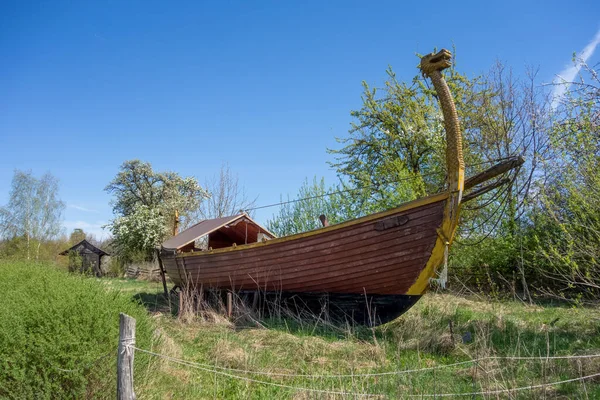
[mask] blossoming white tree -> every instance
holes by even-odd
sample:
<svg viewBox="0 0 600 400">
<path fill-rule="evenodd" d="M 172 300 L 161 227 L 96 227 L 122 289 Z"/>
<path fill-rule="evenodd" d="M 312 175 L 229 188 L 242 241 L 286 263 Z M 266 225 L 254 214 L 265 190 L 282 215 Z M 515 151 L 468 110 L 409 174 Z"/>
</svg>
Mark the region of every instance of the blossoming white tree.
<svg viewBox="0 0 600 400">
<path fill-rule="evenodd" d="M 154 247 L 163 241 L 174 229 L 176 211 L 183 217 L 198 208 L 201 201 L 208 196 L 206 192 L 198 183 L 194 177 L 182 177 L 174 172 L 154 172 L 150 163 L 137 160 L 130 160 L 123 163 L 118 174 L 104 190 L 116 196 L 112 202 L 115 219 L 108 225 L 114 237 L 114 244 L 117 254 L 125 260 L 130 261 L 135 258 L 151 258 Z"/>
</svg>

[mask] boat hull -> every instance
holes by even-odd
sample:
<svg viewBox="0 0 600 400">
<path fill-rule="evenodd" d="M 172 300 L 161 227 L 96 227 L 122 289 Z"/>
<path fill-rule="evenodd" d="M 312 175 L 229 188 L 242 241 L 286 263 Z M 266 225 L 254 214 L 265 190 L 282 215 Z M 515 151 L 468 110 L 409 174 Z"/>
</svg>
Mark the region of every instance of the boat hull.
<svg viewBox="0 0 600 400">
<path fill-rule="evenodd" d="M 266 293 L 272 293 L 286 299 L 300 299 L 311 306 L 306 309 L 320 310 L 323 299 L 327 299 L 329 310 L 338 309 L 355 321 L 362 323 L 368 318 L 367 308 L 375 306 L 380 321 L 393 319 L 411 306 L 422 293 L 411 293 L 410 288 L 424 279 L 424 272 L 440 239 L 437 233 L 443 222 L 449 194 L 442 194 L 405 204 L 395 209 L 309 232 L 259 243 L 209 251 L 179 254 L 163 250 L 161 257 L 165 270 L 174 283 L 182 287 L 186 286 Z"/>
</svg>

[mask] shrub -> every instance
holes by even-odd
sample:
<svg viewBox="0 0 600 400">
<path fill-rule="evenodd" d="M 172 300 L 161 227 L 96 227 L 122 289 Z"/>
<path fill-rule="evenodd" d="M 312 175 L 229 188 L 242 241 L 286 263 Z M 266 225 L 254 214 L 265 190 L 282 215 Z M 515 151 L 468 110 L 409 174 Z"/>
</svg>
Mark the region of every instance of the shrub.
<svg viewBox="0 0 600 400">
<path fill-rule="evenodd" d="M 151 322 L 144 308 L 133 302 L 129 296 L 106 291 L 102 284 L 94 280 L 77 275 L 70 275 L 52 265 L 12 261 L 0 261 L 0 292 L 4 295 L 0 307 L 0 398 L 114 398 L 116 390 L 116 359 L 119 330 L 119 312 L 126 313 L 137 319 L 137 346 L 149 347 L 152 334 Z M 142 364 L 148 361 L 142 356 L 136 359 L 136 371 L 146 371 Z"/>
</svg>

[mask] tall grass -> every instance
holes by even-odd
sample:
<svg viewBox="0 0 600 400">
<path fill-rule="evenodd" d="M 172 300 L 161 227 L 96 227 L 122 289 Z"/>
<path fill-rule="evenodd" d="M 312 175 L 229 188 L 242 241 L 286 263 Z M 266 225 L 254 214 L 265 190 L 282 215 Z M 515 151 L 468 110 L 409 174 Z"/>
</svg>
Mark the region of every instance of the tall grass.
<svg viewBox="0 0 600 400">
<path fill-rule="evenodd" d="M 34 398 L 38 399 L 55 398 L 114 398 L 116 391 L 116 351 L 118 343 L 119 313 L 124 312 L 137 319 L 137 342 L 140 347 L 150 348 L 152 337 L 152 323 L 145 309 L 131 300 L 131 295 L 107 291 L 105 286 L 93 279 L 69 274 L 49 264 L 39 264 L 15 261 L 0 261 L 0 291 L 2 295 L 0 303 L 0 398 Z M 141 358 L 136 361 L 136 371 L 140 371 L 140 379 L 147 370 L 147 359 Z"/>
<path fill-rule="evenodd" d="M 222 368 L 230 368 L 259 372 L 259 374 L 228 371 L 233 375 L 266 382 L 253 382 L 162 360 L 144 391 L 149 398 L 288 398 L 292 399 L 327 398 L 363 398 L 358 393 L 368 393 L 380 398 L 412 398 L 411 396 L 492 391 L 549 383 L 600 373 L 600 358 L 581 359 L 545 360 L 545 356 L 595 354 L 600 352 L 600 310 L 583 308 L 530 306 L 521 303 L 430 294 L 400 318 L 389 324 L 372 329 L 363 326 L 339 325 L 315 316 L 308 318 L 285 313 L 262 319 L 238 303 L 230 321 L 223 317 L 223 306 L 194 308 L 193 298 L 184 299 L 184 313 L 178 320 L 163 313 L 156 321 L 163 332 L 164 343 L 157 351 L 168 356 Z M 589 399 L 600 398 L 600 386 L 595 379 L 508 393 L 468 396 L 479 399 L 526 399 L 551 398 Z M 369 377 L 360 374 L 424 369 L 420 371 Z M 492 357 L 524 357 L 540 357 L 532 360 L 497 359 Z M 465 362 L 473 359 L 481 359 L 476 362 L 445 367 L 449 364 Z M 272 373 L 297 374 L 301 376 L 268 376 Z M 351 375 L 343 378 L 330 376 L 337 374 Z M 282 384 L 290 387 L 274 386 L 270 384 Z"/>
</svg>

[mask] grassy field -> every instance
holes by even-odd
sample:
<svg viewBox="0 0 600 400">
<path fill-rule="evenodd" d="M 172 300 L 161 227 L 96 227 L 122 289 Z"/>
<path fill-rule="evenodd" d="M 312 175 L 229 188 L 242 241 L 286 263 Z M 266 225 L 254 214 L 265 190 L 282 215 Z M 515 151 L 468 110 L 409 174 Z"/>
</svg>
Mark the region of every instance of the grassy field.
<svg viewBox="0 0 600 400">
<path fill-rule="evenodd" d="M 182 321 L 172 316 L 162 294 L 162 283 L 120 280 L 100 280 L 107 288 L 125 293 L 142 302 L 154 316 L 160 337 L 152 351 L 193 363 L 185 365 L 139 352 L 135 356 L 142 361 L 152 361 L 153 373 L 136 382 L 140 399 L 201 398 L 286 398 L 292 399 L 374 398 L 426 398 L 453 393 L 492 392 L 484 395 L 470 395 L 469 398 L 554 399 L 600 399 L 600 377 L 542 387 L 551 383 L 600 373 L 600 358 L 551 359 L 546 357 L 569 355 L 591 355 L 600 353 L 600 313 L 599 309 L 531 305 L 473 297 L 467 298 L 444 294 L 429 294 L 401 318 L 375 329 L 348 326 L 340 327 L 291 318 L 256 321 L 244 317 L 229 321 L 215 313 L 208 313 Z M 541 385 L 532 389 L 498 393 L 506 389 Z M 496 357 L 532 357 L 536 359 L 500 359 Z"/>
<path fill-rule="evenodd" d="M 114 399 L 116 383 L 116 350 L 119 334 L 119 314 L 123 312 L 137 319 L 137 343 L 145 349 L 155 343 L 155 323 L 145 308 L 131 301 L 131 295 L 111 292 L 89 278 L 80 275 L 70 274 L 52 264 L 26 261 L 0 260 L 0 291 L 2 298 L 0 305 L 0 399 Z M 145 360 L 140 359 L 138 376 L 144 380 Z"/>
</svg>

